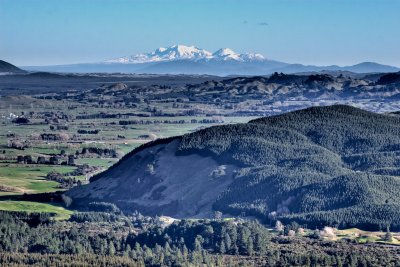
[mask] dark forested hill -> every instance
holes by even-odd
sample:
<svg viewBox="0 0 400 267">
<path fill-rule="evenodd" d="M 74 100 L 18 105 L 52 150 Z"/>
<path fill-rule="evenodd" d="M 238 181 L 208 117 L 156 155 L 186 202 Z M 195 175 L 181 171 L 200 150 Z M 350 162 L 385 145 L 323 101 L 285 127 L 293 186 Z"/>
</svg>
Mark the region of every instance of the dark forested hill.
<svg viewBox="0 0 400 267">
<path fill-rule="evenodd" d="M 396 83 L 399 83 L 400 81 L 400 72 L 396 72 L 398 73 L 392 73 L 386 74 L 380 77 L 378 81 L 377 80 L 377 84 L 384 85 Z"/>
<path fill-rule="evenodd" d="M 21 73 L 25 72 L 25 71 L 5 61 L 1 60 L 0 61 L 0 73 L 4 72 L 11 73 Z"/>
<path fill-rule="evenodd" d="M 295 220 L 310 227 L 328 225 L 343 227 L 356 226 L 371 229 L 384 228 L 389 225 L 395 229 L 400 227 L 400 120 L 398 116 L 376 114 L 348 106 L 337 105 L 325 107 L 316 107 L 252 121 L 246 124 L 216 126 L 180 137 L 156 141 L 139 148 L 127 155 L 118 163 L 107 171 L 95 177 L 90 184 L 74 188 L 67 193 L 72 198 L 74 207 L 83 208 L 91 201 L 113 202 L 126 212 L 138 210 L 144 213 L 185 217 L 206 217 L 216 210 L 233 215 L 255 216 L 267 221 L 281 220 L 286 221 Z"/>
</svg>

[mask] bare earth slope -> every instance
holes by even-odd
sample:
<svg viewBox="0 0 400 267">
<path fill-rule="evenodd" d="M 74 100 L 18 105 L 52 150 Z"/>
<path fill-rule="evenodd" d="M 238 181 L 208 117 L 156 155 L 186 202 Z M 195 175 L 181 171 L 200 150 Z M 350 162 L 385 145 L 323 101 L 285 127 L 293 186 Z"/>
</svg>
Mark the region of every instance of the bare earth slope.
<svg viewBox="0 0 400 267">
<path fill-rule="evenodd" d="M 180 140 L 177 138 L 166 144 L 157 144 L 139 152 L 123 161 L 118 167 L 99 175 L 95 181 L 84 187 L 72 189 L 69 194 L 79 201 L 104 201 L 108 202 L 111 200 L 124 209 L 132 211 L 137 209 L 148 214 L 166 214 L 178 217 L 211 217 L 212 206 L 218 195 L 232 182 L 233 172 L 238 168 L 233 165 L 220 165 L 211 157 L 205 157 L 195 154 L 180 156 L 174 156 Z M 219 167 L 224 169 L 225 175 L 219 176 L 212 173 Z"/>
</svg>

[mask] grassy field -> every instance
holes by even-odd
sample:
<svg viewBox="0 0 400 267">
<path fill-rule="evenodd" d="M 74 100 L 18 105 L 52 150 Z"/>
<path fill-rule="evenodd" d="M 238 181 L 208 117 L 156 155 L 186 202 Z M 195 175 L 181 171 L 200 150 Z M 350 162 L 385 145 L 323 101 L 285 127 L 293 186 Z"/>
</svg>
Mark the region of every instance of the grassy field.
<svg viewBox="0 0 400 267">
<path fill-rule="evenodd" d="M 78 164 L 87 164 L 92 166 L 107 167 L 105 168 L 109 167 L 118 161 L 118 159 L 114 158 L 85 158 L 81 159 L 77 159 L 76 162 Z"/>
<path fill-rule="evenodd" d="M 61 189 L 57 188 L 58 183 L 53 181 L 47 181 L 44 177 L 51 171 L 55 171 L 61 173 L 67 173 L 72 171 L 75 167 L 63 166 L 52 166 L 32 165 L 10 164 L 0 163 L 0 185 L 9 190 L 0 191 L 0 195 L 20 194 L 27 193 L 36 193 L 51 192 L 59 190 Z"/>
<path fill-rule="evenodd" d="M 44 212 L 57 214 L 54 217 L 54 219 L 59 220 L 63 220 L 68 219 L 73 212 L 62 207 L 54 204 L 47 203 L 43 203 L 24 201 L 1 201 L 0 204 L 0 210 L 9 211 L 14 211 L 37 212 Z"/>
<path fill-rule="evenodd" d="M 352 239 L 358 242 L 359 243 L 373 243 L 375 242 L 396 245 L 400 245 L 400 233 L 392 233 L 393 237 L 393 238 L 392 242 L 390 242 L 383 240 L 384 235 L 385 237 L 386 232 L 378 231 L 365 231 L 355 228 L 348 228 L 350 229 L 338 230 L 336 232 L 337 239 L 340 239 L 345 238 Z"/>
</svg>

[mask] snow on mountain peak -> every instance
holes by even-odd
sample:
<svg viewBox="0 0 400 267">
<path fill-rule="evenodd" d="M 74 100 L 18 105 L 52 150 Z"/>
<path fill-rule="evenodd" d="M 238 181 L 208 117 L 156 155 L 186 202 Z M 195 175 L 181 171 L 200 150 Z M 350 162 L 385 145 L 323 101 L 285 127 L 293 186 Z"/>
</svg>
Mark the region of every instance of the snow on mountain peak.
<svg viewBox="0 0 400 267">
<path fill-rule="evenodd" d="M 217 59 L 226 60 L 240 60 L 240 56 L 242 55 L 236 53 L 232 50 L 228 48 L 221 48 L 212 55 Z"/>
<path fill-rule="evenodd" d="M 169 54 L 171 59 L 177 60 L 182 59 L 192 59 L 196 60 L 204 58 L 206 58 L 212 55 L 212 53 L 203 49 L 200 49 L 194 46 L 175 45 L 171 47 L 166 49 L 165 52 Z"/>
<path fill-rule="evenodd" d="M 220 56 L 235 55 L 237 54 L 232 50 L 229 48 L 222 48 L 220 49 L 213 54 L 213 55 Z"/>
<path fill-rule="evenodd" d="M 266 59 L 262 54 L 256 53 L 246 53 L 241 55 L 241 58 L 246 61 L 261 61 Z"/>
<path fill-rule="evenodd" d="M 246 61 L 253 61 L 266 60 L 261 54 L 252 54 L 248 53 L 244 54 L 237 54 L 232 50 L 228 48 L 222 48 L 214 53 L 212 53 L 206 50 L 198 48 L 194 46 L 174 45 L 166 48 L 161 47 L 152 52 L 144 54 L 140 54 L 129 56 L 122 57 L 105 61 L 105 63 L 139 63 L 162 62 L 169 61 L 186 60 L 197 61 L 222 60 L 224 61 L 229 60 L 245 62 Z"/>
<path fill-rule="evenodd" d="M 163 52 L 168 48 L 161 47 L 157 49 L 156 50 L 155 52 L 157 53 L 161 53 Z"/>
</svg>

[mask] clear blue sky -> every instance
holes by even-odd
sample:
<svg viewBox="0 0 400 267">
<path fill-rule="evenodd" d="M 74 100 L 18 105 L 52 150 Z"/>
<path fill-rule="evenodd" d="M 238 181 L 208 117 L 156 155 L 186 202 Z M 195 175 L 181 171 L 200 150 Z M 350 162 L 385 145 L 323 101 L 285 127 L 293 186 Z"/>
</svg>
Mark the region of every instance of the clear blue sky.
<svg viewBox="0 0 400 267">
<path fill-rule="evenodd" d="M 158 47 L 176 44 L 194 45 L 212 51 L 222 47 L 228 47 L 238 52 L 260 52 L 268 58 L 287 62 L 322 65 L 334 64 L 345 65 L 368 61 L 400 66 L 400 1 L 396 0 L 206 0 L 129 0 L 0 0 L 0 58 L 20 66 L 93 62 L 136 53 L 151 51 Z"/>
</svg>

